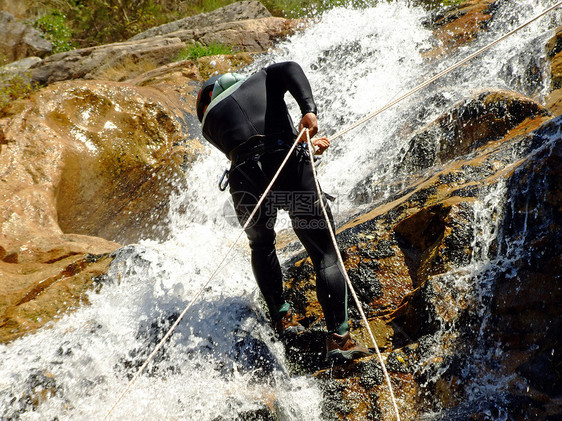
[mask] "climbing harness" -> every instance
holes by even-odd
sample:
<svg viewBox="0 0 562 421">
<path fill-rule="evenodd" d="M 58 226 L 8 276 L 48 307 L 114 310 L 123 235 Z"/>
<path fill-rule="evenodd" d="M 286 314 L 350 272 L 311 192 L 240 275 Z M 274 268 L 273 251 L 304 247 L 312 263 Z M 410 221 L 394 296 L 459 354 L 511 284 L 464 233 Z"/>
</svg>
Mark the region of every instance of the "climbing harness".
<svg viewBox="0 0 562 421">
<path fill-rule="evenodd" d="M 387 384 L 397 420 L 400 421 L 400 417 L 393 390 L 389 376 L 383 359 L 371 329 L 351 281 L 347 272 L 338 246 L 333 228 L 331 224 L 328 224 L 328 226 L 332 242 L 338 258 L 338 263 L 346 281 L 348 287 L 352 295 L 365 327 L 369 334 L 371 341 L 373 344 L 383 372 Z M 315 186 L 319 197 L 322 197 L 322 192 L 318 180 L 315 166 L 311 159 L 311 165 Z M 319 201 L 325 219 L 328 221 L 329 219 L 324 200 L 320 199 Z M 309 149 L 309 153 L 313 156 L 314 152 L 310 139 L 308 129 L 307 132 L 307 144 Z"/>
<path fill-rule="evenodd" d="M 119 395 L 105 415 L 104 420 L 108 418 L 111 413 L 149 364 L 171 335 L 186 314 L 217 274 L 260 207 L 303 135 L 307 129 L 303 129 L 288 151 L 285 158 L 240 231 L 211 275 L 184 309 L 170 328 L 129 382 Z M 354 129 L 410 96 L 479 55 L 498 43 L 532 23 L 548 13 L 562 5 L 562 0 L 513 30 L 443 71 L 372 113 L 367 115 L 329 138 L 333 140 Z M 388 374 L 371 330 L 345 269 L 337 246 L 339 263 L 345 276 L 348 285 L 373 343 L 389 388 L 397 420 L 401 420 L 399 414 Z M 332 239 L 336 245 L 335 235 L 330 227 Z M 220 184 L 226 186 L 222 181 L 226 174 L 224 173 Z M 324 203 L 321 199 L 323 211 L 325 211 Z M 319 189 L 316 177 L 314 174 L 316 184 Z M 308 143 L 310 149 L 310 139 Z"/>
</svg>

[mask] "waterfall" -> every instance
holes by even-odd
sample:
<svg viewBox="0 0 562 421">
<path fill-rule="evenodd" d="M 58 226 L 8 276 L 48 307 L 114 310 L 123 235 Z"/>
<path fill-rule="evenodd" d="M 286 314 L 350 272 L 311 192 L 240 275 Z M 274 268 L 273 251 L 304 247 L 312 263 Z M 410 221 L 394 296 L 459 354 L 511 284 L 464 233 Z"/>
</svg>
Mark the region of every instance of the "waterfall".
<svg viewBox="0 0 562 421">
<path fill-rule="evenodd" d="M 215 187 L 227 163 L 222 153 L 210 148 L 186 173 L 186 190 L 172 197 L 170 216 L 171 235 L 163 243 L 148 239 L 119 250 L 107 276 L 99 280 L 102 287 L 89 293 L 89 303 L 36 333 L 0 347 L 0 412 L 2 419 L 43 420 L 101 420 L 125 386 L 185 306 L 207 280 L 241 230 L 234 221 L 228 194 Z M 250 266 L 248 244 L 244 236 L 234 248 L 223 268 L 184 318 L 166 345 L 112 412 L 111 419 L 169 419 L 228 420 L 271 404 L 284 420 L 321 420 L 322 392 L 312 377 L 290 373 L 281 343 L 277 341 L 268 322 Z M 554 4 L 546 0 L 502 1 L 487 33 L 439 61 L 428 63 L 421 54 L 435 46 L 431 31 L 423 24 L 429 13 L 425 8 L 399 0 L 360 8 L 340 6 L 315 17 L 313 23 L 241 72 L 249 73 L 275 61 L 294 60 L 301 64 L 311 82 L 319 108 L 320 133 L 329 136 L 383 105 Z M 332 208 L 339 224 L 361 209 L 362 203 L 355 200 L 353 191 L 366 178 L 393 178 L 394 164 L 410 138 L 403 133 L 404 121 L 412 122 L 411 133 L 432 121 L 451 105 L 483 89 L 512 89 L 543 102 L 547 87 L 525 74 L 531 59 L 544 68 L 544 45 L 562 14 L 559 9 L 521 31 L 478 58 L 334 142 L 319 166 L 319 177 L 325 191 L 338 197 Z M 490 245 L 498 237 L 497 224 L 505 205 L 505 186 L 497 186 L 477 208 L 473 248 L 478 251 L 461 276 L 447 273 L 448 282 L 465 283 L 462 288 L 477 298 L 484 313 L 488 298 L 486 273 L 510 262 L 490 259 Z M 364 191 L 372 200 L 384 200 L 388 191 Z M 473 396 L 490 391 L 483 378 Z M 286 216 L 279 217 L 278 230 L 288 228 Z"/>
</svg>

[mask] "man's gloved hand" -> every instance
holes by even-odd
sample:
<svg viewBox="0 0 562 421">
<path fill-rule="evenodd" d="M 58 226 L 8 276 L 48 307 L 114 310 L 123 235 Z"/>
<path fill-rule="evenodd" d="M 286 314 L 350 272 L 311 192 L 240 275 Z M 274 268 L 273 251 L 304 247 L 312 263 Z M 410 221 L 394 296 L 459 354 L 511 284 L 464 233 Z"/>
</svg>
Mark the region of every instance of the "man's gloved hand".
<svg viewBox="0 0 562 421">
<path fill-rule="evenodd" d="M 303 128 L 308 128 L 310 137 L 314 136 L 318 131 L 318 124 L 316 115 L 313 113 L 306 113 L 302 118 L 299 125 L 299 133 L 301 132 Z M 306 137 L 304 135 L 300 142 L 306 141 Z"/>
</svg>

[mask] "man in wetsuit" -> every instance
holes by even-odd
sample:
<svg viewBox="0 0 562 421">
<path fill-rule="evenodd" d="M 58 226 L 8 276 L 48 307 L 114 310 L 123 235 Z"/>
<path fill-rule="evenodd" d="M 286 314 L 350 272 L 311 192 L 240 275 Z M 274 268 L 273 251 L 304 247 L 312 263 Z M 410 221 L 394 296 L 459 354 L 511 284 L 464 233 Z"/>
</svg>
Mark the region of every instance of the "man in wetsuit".
<svg viewBox="0 0 562 421">
<path fill-rule="evenodd" d="M 244 225 L 265 189 L 277 171 L 298 134 L 287 109 L 284 96 L 287 91 L 295 98 L 302 115 L 298 131 L 307 128 L 312 137 L 318 132 L 317 109 L 309 82 L 300 66 L 294 62 L 283 62 L 268 66 L 248 78 L 233 74 L 215 76 L 203 84 L 197 100 L 197 111 L 204 137 L 226 155 L 232 163 L 229 173 L 230 191 L 239 222 Z M 347 288 L 345 279 L 337 262 L 337 255 L 330 237 L 328 223 L 333 226 L 331 214 L 329 223 L 323 215 L 315 185 L 308 153 L 304 147 L 300 146 L 293 152 L 268 196 L 245 230 L 250 243 L 252 268 L 259 287 L 266 301 L 275 330 L 280 336 L 303 330 L 291 310 L 289 303 L 284 300 L 281 268 L 276 254 L 274 228 L 277 210 L 281 208 L 288 211 L 294 231 L 310 256 L 317 275 L 317 295 L 325 316 L 328 332 L 326 343 L 328 358 L 349 360 L 369 355 L 369 351 L 355 343 L 350 337 L 347 313 Z M 313 141 L 320 154 L 330 145 L 328 139 L 321 138 Z"/>
</svg>

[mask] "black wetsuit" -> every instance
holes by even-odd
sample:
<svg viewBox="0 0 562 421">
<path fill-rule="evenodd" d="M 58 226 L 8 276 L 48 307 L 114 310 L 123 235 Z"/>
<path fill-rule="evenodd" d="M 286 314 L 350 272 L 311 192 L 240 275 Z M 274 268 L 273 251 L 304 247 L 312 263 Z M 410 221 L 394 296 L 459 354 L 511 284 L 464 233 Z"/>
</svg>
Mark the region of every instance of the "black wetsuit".
<svg viewBox="0 0 562 421">
<path fill-rule="evenodd" d="M 211 103 L 203 121 L 203 133 L 206 139 L 223 151 L 232 161 L 229 177 L 230 191 L 239 221 L 243 226 L 261 195 L 280 166 L 297 134 L 284 100 L 285 93 L 290 92 L 299 105 L 302 115 L 311 112 L 317 114 L 310 85 L 300 66 L 292 61 L 268 66 L 247 79 L 232 93 L 215 104 Z M 295 232 L 309 254 L 317 274 L 317 296 L 323 309 L 329 331 L 339 331 L 347 329 L 347 292 L 345 279 L 337 264 L 337 257 L 318 198 L 308 154 L 303 147 L 294 151 L 266 199 L 246 229 L 252 253 L 252 266 L 255 277 L 274 319 L 279 316 L 277 312 L 284 305 L 281 268 L 275 250 L 275 225 L 277 210 L 284 209 L 288 211 Z"/>
</svg>

